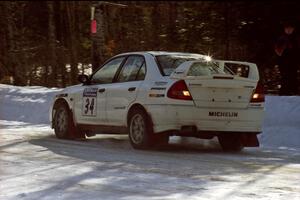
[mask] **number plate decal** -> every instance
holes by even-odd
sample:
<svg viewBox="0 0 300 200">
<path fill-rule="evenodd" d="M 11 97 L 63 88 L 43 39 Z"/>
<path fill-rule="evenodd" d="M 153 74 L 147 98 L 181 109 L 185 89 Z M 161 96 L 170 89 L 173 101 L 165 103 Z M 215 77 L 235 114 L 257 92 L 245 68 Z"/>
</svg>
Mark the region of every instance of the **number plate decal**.
<svg viewBox="0 0 300 200">
<path fill-rule="evenodd" d="M 97 114 L 97 88 L 85 88 L 83 92 L 82 109 L 82 115 L 85 116 L 91 116 L 95 117 Z"/>
</svg>

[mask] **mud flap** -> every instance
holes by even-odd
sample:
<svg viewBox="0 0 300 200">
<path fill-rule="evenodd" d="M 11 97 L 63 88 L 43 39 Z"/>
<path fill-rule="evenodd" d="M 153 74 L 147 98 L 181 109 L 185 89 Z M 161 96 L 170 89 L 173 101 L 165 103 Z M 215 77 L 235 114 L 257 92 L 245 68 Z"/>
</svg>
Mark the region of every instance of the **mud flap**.
<svg viewBox="0 0 300 200">
<path fill-rule="evenodd" d="M 259 142 L 257 136 L 257 134 L 242 134 L 241 137 L 241 143 L 242 143 L 244 147 L 259 147 Z"/>
</svg>

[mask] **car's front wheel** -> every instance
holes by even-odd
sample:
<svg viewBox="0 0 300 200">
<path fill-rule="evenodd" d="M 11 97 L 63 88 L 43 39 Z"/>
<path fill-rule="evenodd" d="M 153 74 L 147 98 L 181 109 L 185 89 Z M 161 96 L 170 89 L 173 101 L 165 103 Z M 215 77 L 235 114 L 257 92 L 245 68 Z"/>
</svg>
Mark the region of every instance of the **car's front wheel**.
<svg viewBox="0 0 300 200">
<path fill-rule="evenodd" d="M 81 138 L 85 138 L 85 135 L 79 132 L 81 131 L 77 130 L 74 124 L 71 112 L 67 106 L 63 104 L 60 104 L 56 106 L 55 111 L 53 122 L 54 122 L 54 131 L 57 138 L 62 139 L 70 139 Z"/>
<path fill-rule="evenodd" d="M 224 151 L 228 151 L 235 152 L 241 151 L 244 147 L 241 140 L 241 136 L 238 134 L 233 133 L 229 133 L 227 134 L 223 134 L 218 136 L 218 139 L 221 146 Z"/>
<path fill-rule="evenodd" d="M 147 149 L 153 146 L 153 139 L 154 138 L 153 133 L 153 128 L 146 113 L 141 109 L 135 109 L 130 113 L 128 123 L 128 132 L 131 145 L 136 149 Z"/>
</svg>

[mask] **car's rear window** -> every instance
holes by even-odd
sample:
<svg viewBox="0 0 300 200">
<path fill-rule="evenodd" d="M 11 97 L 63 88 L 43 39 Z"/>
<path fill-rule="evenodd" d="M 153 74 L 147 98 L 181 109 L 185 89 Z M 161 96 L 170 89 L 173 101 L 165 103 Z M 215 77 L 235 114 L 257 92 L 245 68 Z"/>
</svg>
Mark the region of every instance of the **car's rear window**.
<svg viewBox="0 0 300 200">
<path fill-rule="evenodd" d="M 155 56 L 156 58 L 157 63 L 160 68 L 162 75 L 166 76 L 170 76 L 173 71 L 181 64 L 187 61 L 191 61 L 198 60 L 200 61 L 199 62 L 195 62 L 191 67 L 188 74 L 190 76 L 210 75 L 213 74 L 227 74 L 239 76 L 244 77 L 248 77 L 249 69 L 250 68 L 241 68 L 240 66 L 236 66 L 233 64 L 228 64 L 227 62 L 223 69 L 220 69 L 217 62 L 212 61 L 208 62 L 205 61 L 201 62 L 200 60 L 203 60 L 203 56 L 195 54 L 187 55 L 175 54 L 177 55 L 161 55 Z"/>
<path fill-rule="evenodd" d="M 230 74 L 230 72 L 221 70 L 216 63 L 212 62 L 196 62 L 194 63 L 193 63 L 189 70 L 187 75 L 190 76 L 204 76 L 216 74 L 226 74 L 226 72 L 229 74 Z"/>
<path fill-rule="evenodd" d="M 225 63 L 225 68 L 229 69 L 229 70 L 237 76 L 243 77 L 247 78 L 249 75 L 249 70 L 250 70 L 248 65 L 239 64 L 233 63 Z"/>
<path fill-rule="evenodd" d="M 164 76 L 169 76 L 178 66 L 184 62 L 189 61 L 200 59 L 202 58 L 201 56 L 193 55 L 183 55 L 177 54 L 179 55 L 162 55 L 156 56 L 156 59 L 159 66 Z"/>
</svg>

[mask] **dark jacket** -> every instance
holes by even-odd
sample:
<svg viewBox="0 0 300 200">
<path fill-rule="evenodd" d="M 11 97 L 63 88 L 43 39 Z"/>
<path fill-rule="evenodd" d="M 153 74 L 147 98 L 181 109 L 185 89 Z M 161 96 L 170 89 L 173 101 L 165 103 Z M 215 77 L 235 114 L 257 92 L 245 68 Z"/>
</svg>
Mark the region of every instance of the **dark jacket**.
<svg viewBox="0 0 300 200">
<path fill-rule="evenodd" d="M 289 35 L 285 34 L 279 37 L 275 44 L 275 51 L 278 56 L 278 64 L 281 65 L 292 65 L 294 66 L 298 64 L 300 53 L 299 49 L 300 45 L 299 44 L 300 41 L 298 36 L 294 33 L 293 33 Z"/>
</svg>

